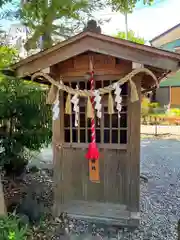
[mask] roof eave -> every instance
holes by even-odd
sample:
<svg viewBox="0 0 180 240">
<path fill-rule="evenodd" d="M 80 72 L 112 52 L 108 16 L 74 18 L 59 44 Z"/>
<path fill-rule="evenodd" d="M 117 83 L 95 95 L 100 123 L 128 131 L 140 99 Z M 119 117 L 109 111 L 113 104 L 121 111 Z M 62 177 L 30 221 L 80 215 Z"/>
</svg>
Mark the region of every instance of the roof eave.
<svg viewBox="0 0 180 240">
<path fill-rule="evenodd" d="M 162 69 L 162 73 L 168 70 L 174 71 L 179 67 L 180 59 L 180 54 L 162 50 L 152 47 L 134 43 L 129 41 L 116 38 L 100 34 L 89 32 L 83 32 L 79 34 L 48 49 L 31 56 L 11 66 L 12 70 L 21 72 L 22 68 L 30 65 L 28 64 L 36 65 L 35 60 L 37 64 L 45 56 L 49 54 L 49 58 L 51 59 L 50 63 L 46 62 L 46 65 L 40 64 L 38 69 L 34 68 L 35 72 L 47 67 L 51 66 L 57 63 L 57 58 L 55 63 L 52 57 L 55 51 L 58 56 L 58 61 L 61 62 L 84 52 L 89 51 L 98 52 L 102 54 L 107 54 L 115 57 L 119 57 L 123 59 L 123 53 L 128 51 L 129 55 L 124 53 L 124 60 L 127 55 L 130 56 L 132 55 L 132 59 L 126 59 L 134 62 L 134 61 L 138 62 L 138 59 L 144 55 L 143 60 L 144 58 L 148 61 L 140 62 L 140 63 L 149 65 L 146 62 L 152 63 L 148 66 L 153 66 Z M 68 53 L 62 54 L 63 49 L 68 49 Z M 136 59 L 135 55 L 137 52 L 141 55 Z M 29 76 L 32 71 L 28 71 L 24 73 Z M 18 76 L 22 77 L 22 74 L 18 74 Z M 85 43 L 83 47 L 81 43 Z M 69 51 L 73 49 L 75 51 Z"/>
<path fill-rule="evenodd" d="M 125 46 L 125 47 L 136 48 L 140 50 L 169 57 L 170 58 L 178 58 L 180 61 L 180 55 L 176 53 L 174 53 L 167 51 L 144 45 L 136 43 L 135 43 L 125 40 L 112 37 L 101 34 L 94 33 L 90 32 L 83 32 L 69 39 L 59 43 L 46 50 L 42 51 L 27 58 L 22 60 L 15 64 L 10 67 L 13 69 L 15 69 L 20 66 L 31 61 L 36 59 L 40 56 L 44 56 L 51 52 L 55 51 L 60 48 L 69 44 L 74 43 L 79 40 L 89 36 L 90 37 L 91 37 L 114 43 Z"/>
</svg>

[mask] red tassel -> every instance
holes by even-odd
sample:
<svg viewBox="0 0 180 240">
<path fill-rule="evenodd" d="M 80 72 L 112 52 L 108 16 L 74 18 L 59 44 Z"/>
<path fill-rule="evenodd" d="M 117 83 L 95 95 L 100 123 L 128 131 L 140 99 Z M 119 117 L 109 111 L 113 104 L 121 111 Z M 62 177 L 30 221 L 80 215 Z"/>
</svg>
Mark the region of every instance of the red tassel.
<svg viewBox="0 0 180 240">
<path fill-rule="evenodd" d="M 90 160 L 95 160 L 99 159 L 99 153 L 96 143 L 91 142 L 89 145 L 87 155 L 86 153 L 86 158 Z"/>
</svg>

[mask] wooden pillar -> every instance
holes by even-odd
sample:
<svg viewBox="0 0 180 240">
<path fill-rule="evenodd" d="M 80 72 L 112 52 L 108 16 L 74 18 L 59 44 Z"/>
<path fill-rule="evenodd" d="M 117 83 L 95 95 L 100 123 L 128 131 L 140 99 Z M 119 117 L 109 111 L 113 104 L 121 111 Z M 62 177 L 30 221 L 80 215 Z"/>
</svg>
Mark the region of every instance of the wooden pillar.
<svg viewBox="0 0 180 240">
<path fill-rule="evenodd" d="M 139 212 L 140 189 L 140 135 L 141 103 L 141 77 L 139 76 L 132 78 L 136 85 L 138 93 L 139 99 L 139 100 L 133 103 L 131 102 L 129 97 L 128 108 L 128 140 L 127 159 L 128 163 L 127 164 L 127 174 L 128 174 L 127 178 L 128 180 L 126 185 L 127 189 L 127 195 L 128 207 L 131 212 Z M 129 93 L 130 95 L 130 90 Z"/>
<path fill-rule="evenodd" d="M 53 156 L 53 160 L 54 180 L 54 203 L 53 212 L 55 216 L 56 216 L 60 215 L 61 211 L 61 209 L 59 207 L 61 202 L 63 201 L 62 198 L 63 191 L 59 188 L 63 185 L 59 184 L 63 179 L 62 165 L 63 163 L 63 153 L 64 133 L 64 97 L 63 92 L 60 92 L 59 101 L 60 99 L 60 111 L 59 118 L 56 120 L 54 121 L 53 119 L 52 128 L 52 142 Z M 51 71 L 56 71 L 56 69 L 52 68 Z M 57 81 L 59 80 L 58 76 L 57 78 L 56 77 Z"/>
</svg>

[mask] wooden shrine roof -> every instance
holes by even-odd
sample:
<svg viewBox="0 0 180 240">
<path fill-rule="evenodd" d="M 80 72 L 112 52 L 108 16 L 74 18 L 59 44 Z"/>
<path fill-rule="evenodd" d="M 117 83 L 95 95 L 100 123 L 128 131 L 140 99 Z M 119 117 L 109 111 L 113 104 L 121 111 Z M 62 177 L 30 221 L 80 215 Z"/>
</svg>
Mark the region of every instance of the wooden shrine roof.
<svg viewBox="0 0 180 240">
<path fill-rule="evenodd" d="M 40 52 L 27 58 L 22 60 L 11 66 L 11 69 L 15 72 L 17 76 L 22 77 L 30 76 L 34 73 L 43 69 L 45 69 L 60 62 L 64 61 L 78 55 L 88 51 L 104 54 L 138 63 L 142 64 L 149 67 L 156 71 L 160 72 L 163 77 L 170 72 L 175 72 L 179 69 L 180 63 L 180 54 L 163 50 L 148 46 L 135 43 L 130 41 L 124 40 L 109 36 L 104 35 L 99 33 L 90 32 L 86 31 L 88 32 L 83 32 L 55 45 L 50 48 Z"/>
</svg>

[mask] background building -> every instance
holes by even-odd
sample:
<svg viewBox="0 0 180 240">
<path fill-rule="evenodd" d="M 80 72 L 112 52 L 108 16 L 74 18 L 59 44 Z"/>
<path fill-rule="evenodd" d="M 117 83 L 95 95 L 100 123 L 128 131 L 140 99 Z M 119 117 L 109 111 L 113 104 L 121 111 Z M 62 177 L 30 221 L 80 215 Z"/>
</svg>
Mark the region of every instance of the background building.
<svg viewBox="0 0 180 240">
<path fill-rule="evenodd" d="M 169 103 L 170 107 L 180 107 L 180 72 L 176 73 L 170 77 L 161 81 L 159 89 L 156 90 L 155 97 L 155 101 L 159 102 L 161 106 L 168 105 Z M 180 53 L 180 23 L 172 28 L 161 34 L 150 41 L 150 43 L 152 46 L 166 50 L 175 52 Z"/>
</svg>

